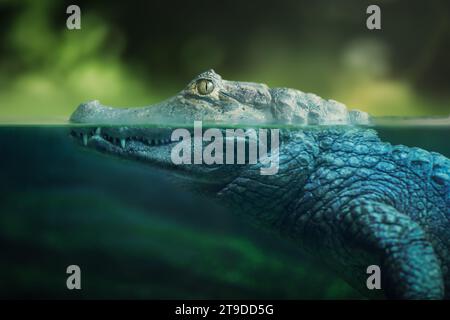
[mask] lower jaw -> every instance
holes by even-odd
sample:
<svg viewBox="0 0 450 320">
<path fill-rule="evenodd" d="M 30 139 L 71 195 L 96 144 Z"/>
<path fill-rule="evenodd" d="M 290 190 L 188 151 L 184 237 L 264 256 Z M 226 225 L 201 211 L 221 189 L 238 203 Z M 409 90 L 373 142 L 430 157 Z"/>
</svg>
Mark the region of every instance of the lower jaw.
<svg viewBox="0 0 450 320">
<path fill-rule="evenodd" d="M 166 138 L 161 138 L 162 134 L 157 138 L 153 138 L 134 136 L 130 136 L 126 138 L 114 138 L 108 134 L 108 130 L 98 130 L 91 128 L 77 130 L 73 130 L 71 134 L 81 145 L 104 154 L 135 161 L 148 165 L 156 169 L 168 172 L 173 176 L 181 180 L 188 182 L 194 182 L 203 186 L 210 187 L 214 190 L 223 186 L 231 177 L 227 174 L 222 174 L 212 167 L 200 169 L 200 165 L 175 165 L 171 159 L 171 152 L 172 148 L 177 142 L 170 142 L 170 135 L 166 135 Z"/>
<path fill-rule="evenodd" d="M 135 143 L 134 147 L 132 144 L 125 148 L 111 144 L 109 142 L 94 139 L 88 141 L 88 145 L 89 149 L 95 150 L 102 154 L 137 162 L 147 166 L 152 169 L 168 175 L 170 180 L 175 181 L 191 191 L 214 194 L 222 188 L 227 183 L 222 179 L 218 179 L 218 175 L 209 170 L 201 170 L 198 165 L 176 165 L 171 161 L 170 154 L 170 150 L 174 143 L 172 143 L 158 147 L 145 147 L 141 144 L 139 149 Z"/>
</svg>

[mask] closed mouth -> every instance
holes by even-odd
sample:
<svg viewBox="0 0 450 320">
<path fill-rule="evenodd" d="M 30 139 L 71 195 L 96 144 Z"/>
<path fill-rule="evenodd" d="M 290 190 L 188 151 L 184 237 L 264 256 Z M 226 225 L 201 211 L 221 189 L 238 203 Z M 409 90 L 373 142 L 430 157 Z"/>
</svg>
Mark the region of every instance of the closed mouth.
<svg viewBox="0 0 450 320">
<path fill-rule="evenodd" d="M 73 128 L 70 133 L 71 136 L 82 145 L 87 146 L 91 144 L 91 143 L 107 145 L 125 150 L 130 148 L 135 149 L 138 147 L 157 147 L 172 144 L 171 138 L 171 130 L 166 128 L 152 128 L 126 127 L 82 127 L 78 128 Z"/>
</svg>

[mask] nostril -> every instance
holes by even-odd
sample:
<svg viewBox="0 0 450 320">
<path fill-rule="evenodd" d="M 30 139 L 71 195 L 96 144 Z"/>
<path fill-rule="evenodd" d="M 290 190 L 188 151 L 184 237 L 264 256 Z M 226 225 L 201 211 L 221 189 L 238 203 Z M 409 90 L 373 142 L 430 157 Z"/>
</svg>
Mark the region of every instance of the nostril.
<svg viewBox="0 0 450 320">
<path fill-rule="evenodd" d="M 91 101 L 84 103 L 80 104 L 70 117 L 70 121 L 73 122 L 88 122 L 95 114 L 99 112 L 102 108 L 99 101 L 97 100 L 93 100 L 95 101 Z"/>
</svg>

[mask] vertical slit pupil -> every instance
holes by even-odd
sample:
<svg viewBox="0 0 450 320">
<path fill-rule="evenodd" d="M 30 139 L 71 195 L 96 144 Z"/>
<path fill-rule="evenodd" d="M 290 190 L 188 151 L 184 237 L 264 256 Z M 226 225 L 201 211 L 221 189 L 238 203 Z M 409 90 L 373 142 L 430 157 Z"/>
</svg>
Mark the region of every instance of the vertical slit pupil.
<svg viewBox="0 0 450 320">
<path fill-rule="evenodd" d="M 204 79 L 203 79 L 199 81 L 198 85 L 198 89 L 199 93 L 205 95 L 211 92 L 213 88 L 213 85 L 211 81 Z"/>
</svg>

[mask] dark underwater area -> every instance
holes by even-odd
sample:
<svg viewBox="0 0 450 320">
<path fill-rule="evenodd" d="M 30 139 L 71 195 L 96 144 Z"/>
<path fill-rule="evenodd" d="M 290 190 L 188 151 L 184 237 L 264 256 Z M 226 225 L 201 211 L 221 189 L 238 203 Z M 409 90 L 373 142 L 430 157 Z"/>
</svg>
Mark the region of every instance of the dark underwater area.
<svg viewBox="0 0 450 320">
<path fill-rule="evenodd" d="M 145 165 L 100 154 L 81 147 L 70 138 L 68 128 L 64 126 L 20 126 L 11 125 L 0 127 L 0 205 L 0 298 L 17 299 L 25 298 L 142 299 L 332 299 L 364 298 L 336 275 L 301 254 L 293 244 L 255 226 L 241 217 L 200 196 L 182 189 L 165 174 Z M 419 147 L 450 157 L 450 126 L 383 126 L 375 128 L 382 140 L 395 144 Z M 66 285 L 66 267 L 73 264 L 81 267 L 82 290 L 67 290 Z"/>
</svg>

